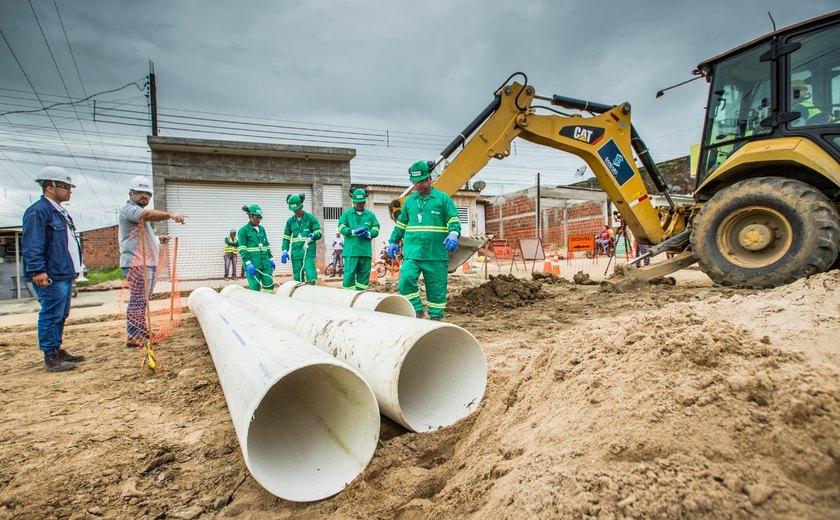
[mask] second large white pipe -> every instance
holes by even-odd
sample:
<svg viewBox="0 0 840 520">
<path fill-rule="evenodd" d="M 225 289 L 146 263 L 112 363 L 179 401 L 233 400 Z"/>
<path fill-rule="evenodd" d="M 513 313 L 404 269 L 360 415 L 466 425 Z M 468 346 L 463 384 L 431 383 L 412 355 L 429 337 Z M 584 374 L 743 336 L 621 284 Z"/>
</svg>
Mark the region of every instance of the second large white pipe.
<svg viewBox="0 0 840 520">
<path fill-rule="evenodd" d="M 208 288 L 198 288 L 189 296 L 189 307 L 199 321 L 215 365 L 246 465 L 256 481 L 274 495 L 288 500 L 307 501 L 323 499 L 338 492 L 363 471 L 371 459 L 378 441 L 380 418 L 376 400 L 370 388 L 356 371 L 289 332 L 233 305 L 231 301 Z"/>
<path fill-rule="evenodd" d="M 374 391 L 382 413 L 413 431 L 429 431 L 450 425 L 474 411 L 483 397 L 487 380 L 486 360 L 479 344 L 471 334 L 456 325 L 419 319 L 277 297 L 270 294 L 244 290 L 239 285 L 229 285 L 222 290 L 222 294 L 238 305 L 282 325 L 326 352 L 349 364 L 360 372 Z"/>
<path fill-rule="evenodd" d="M 375 311 L 410 317 L 415 317 L 415 311 L 409 300 L 400 295 L 367 291 L 358 291 L 350 289 L 342 289 L 301 283 L 294 281 L 289 281 L 280 286 L 276 294 L 278 296 L 319 303 L 325 303 L 358 309 Z"/>
</svg>

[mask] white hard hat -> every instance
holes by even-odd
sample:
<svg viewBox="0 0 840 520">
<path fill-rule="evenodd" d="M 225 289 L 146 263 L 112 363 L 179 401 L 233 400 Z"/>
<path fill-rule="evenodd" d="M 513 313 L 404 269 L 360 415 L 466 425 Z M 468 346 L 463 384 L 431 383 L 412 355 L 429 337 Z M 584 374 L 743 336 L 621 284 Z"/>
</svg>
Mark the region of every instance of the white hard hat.
<svg viewBox="0 0 840 520">
<path fill-rule="evenodd" d="M 153 193 L 153 189 L 150 181 L 146 177 L 140 176 L 136 176 L 131 179 L 129 187 L 131 191 L 140 191 L 144 192 Z"/>
<path fill-rule="evenodd" d="M 35 180 L 36 182 L 41 183 L 48 181 L 55 181 L 67 183 L 72 187 L 75 188 L 69 175 L 63 168 L 55 166 L 48 166 L 41 169 Z"/>
</svg>

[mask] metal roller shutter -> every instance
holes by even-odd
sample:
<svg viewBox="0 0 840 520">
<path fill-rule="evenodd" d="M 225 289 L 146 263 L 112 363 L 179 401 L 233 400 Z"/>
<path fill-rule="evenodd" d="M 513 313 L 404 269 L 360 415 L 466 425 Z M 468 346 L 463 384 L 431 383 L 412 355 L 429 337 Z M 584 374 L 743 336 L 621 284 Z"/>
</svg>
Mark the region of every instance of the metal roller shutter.
<svg viewBox="0 0 840 520">
<path fill-rule="evenodd" d="M 280 260 L 282 236 L 286 221 L 291 215 L 286 202 L 287 195 L 301 193 L 305 194 L 304 211 L 312 212 L 312 195 L 311 186 L 263 184 L 166 182 L 166 209 L 171 212 L 181 213 L 188 216 L 186 224 L 180 225 L 168 220 L 167 229 L 169 236 L 179 238 L 179 279 L 221 278 L 224 270 L 223 255 L 224 239 L 231 229 L 238 229 L 248 222 L 246 214 L 241 209 L 243 205 L 259 204 L 264 216 L 261 223 L 265 229 L 279 273 L 291 272 L 291 264 L 281 265 Z"/>
<path fill-rule="evenodd" d="M 336 233 L 338 222 L 338 218 L 343 210 L 342 203 L 342 185 L 323 185 L 323 214 L 320 219 L 321 224 L 324 231 L 324 242 L 326 246 L 327 258 L 331 258 L 332 252 L 331 245 Z"/>
</svg>

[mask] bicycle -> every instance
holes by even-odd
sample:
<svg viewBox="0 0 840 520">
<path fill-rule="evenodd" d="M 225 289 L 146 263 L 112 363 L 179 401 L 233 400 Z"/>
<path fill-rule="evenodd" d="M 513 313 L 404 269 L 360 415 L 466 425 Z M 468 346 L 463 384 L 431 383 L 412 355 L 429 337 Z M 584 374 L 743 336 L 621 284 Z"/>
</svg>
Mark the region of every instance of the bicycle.
<svg viewBox="0 0 840 520">
<path fill-rule="evenodd" d="M 387 245 L 381 250 L 379 259 L 376 263 L 374 267 L 378 277 L 383 277 L 390 272 L 392 277 L 398 277 L 403 257 L 401 249 L 398 253 L 392 260 L 387 253 Z"/>
<path fill-rule="evenodd" d="M 339 261 L 336 263 L 332 263 L 327 266 L 324 270 L 324 275 L 330 277 L 339 275 L 343 275 L 344 269 L 344 262 L 343 257 L 339 257 Z"/>
</svg>

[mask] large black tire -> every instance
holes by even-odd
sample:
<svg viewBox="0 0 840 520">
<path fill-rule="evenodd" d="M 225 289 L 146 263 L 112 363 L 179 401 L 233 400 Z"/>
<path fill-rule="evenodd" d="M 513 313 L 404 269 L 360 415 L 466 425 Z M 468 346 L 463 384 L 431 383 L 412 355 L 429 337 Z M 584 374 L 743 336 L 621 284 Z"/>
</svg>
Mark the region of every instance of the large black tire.
<svg viewBox="0 0 840 520">
<path fill-rule="evenodd" d="M 718 192 L 701 209 L 691 236 L 692 251 L 701 269 L 716 283 L 724 286 L 760 288 L 775 287 L 828 270 L 837 259 L 840 246 L 840 215 L 826 196 L 812 186 L 796 180 L 777 177 L 764 177 L 741 181 Z"/>
</svg>

